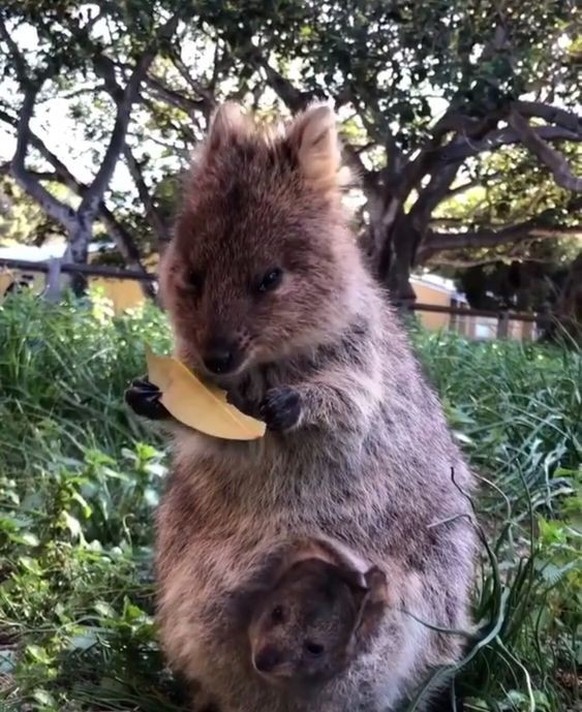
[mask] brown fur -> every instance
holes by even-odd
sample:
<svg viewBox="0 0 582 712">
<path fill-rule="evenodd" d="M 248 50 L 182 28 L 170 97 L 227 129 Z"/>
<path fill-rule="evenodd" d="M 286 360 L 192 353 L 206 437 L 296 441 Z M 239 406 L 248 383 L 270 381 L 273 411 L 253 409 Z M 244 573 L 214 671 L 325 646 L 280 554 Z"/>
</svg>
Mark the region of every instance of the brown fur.
<svg viewBox="0 0 582 712">
<path fill-rule="evenodd" d="M 221 441 L 175 427 L 173 471 L 158 516 L 157 559 L 160 635 L 170 663 L 190 678 L 199 680 L 225 711 L 286 712 L 313 709 L 323 712 L 390 710 L 432 667 L 459 657 L 462 639 L 439 633 L 417 622 L 408 612 L 430 624 L 458 629 L 466 626 L 475 542 L 466 493 L 472 492 L 472 478 L 447 428 L 440 404 L 423 377 L 398 321 L 364 266 L 341 205 L 339 150 L 331 111 L 312 107 L 279 133 L 265 133 L 233 106 L 219 112 L 193 167 L 174 237 L 162 264 L 161 291 L 173 325 L 178 357 L 204 374 L 203 356 L 216 340 L 226 341 L 240 357 L 235 373 L 213 379 L 252 409 L 262 403 L 277 411 L 290 388 L 300 402 L 299 414 L 284 432 L 268 432 L 263 439 L 248 443 Z M 320 539 L 327 536 L 344 544 L 387 573 L 396 605 L 387 608 L 370 650 L 306 701 L 288 696 L 259 680 L 250 663 L 246 620 L 231 602 L 259 576 L 266 560 L 290 538 Z M 284 270 L 278 289 L 260 295 L 256 281 L 275 266 Z"/>
</svg>

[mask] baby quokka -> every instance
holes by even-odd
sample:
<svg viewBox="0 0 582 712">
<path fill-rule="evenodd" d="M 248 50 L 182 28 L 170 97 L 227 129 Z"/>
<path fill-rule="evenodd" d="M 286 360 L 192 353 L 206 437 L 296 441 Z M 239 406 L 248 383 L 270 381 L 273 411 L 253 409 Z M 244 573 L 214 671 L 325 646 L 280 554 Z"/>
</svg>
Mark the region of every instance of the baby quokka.
<svg viewBox="0 0 582 712">
<path fill-rule="evenodd" d="M 333 562 L 315 542 L 308 548 L 295 552 L 271 589 L 260 596 L 254 607 L 249 628 L 250 649 L 253 667 L 266 682 L 285 687 L 292 694 L 299 688 L 322 685 L 345 670 L 356 656 L 366 651 L 374 635 L 378 633 L 381 618 L 388 601 L 388 592 L 385 574 L 374 566 L 365 571 L 345 563 Z"/>
</svg>

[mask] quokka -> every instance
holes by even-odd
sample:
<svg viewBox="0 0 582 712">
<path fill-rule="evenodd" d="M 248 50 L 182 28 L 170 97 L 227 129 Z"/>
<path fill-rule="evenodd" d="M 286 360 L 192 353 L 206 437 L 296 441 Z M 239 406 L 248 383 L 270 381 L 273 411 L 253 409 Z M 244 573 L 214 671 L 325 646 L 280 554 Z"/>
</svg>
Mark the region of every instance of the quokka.
<svg viewBox="0 0 582 712">
<path fill-rule="evenodd" d="M 476 547 L 468 500 L 474 481 L 449 431 L 439 401 L 425 380 L 394 312 L 365 267 L 342 202 L 343 171 L 334 113 L 326 106 L 314 105 L 278 130 L 263 128 L 233 104 L 220 106 L 190 171 L 175 232 L 161 265 L 160 288 L 173 328 L 177 356 L 202 376 L 227 390 L 233 403 L 267 421 L 267 436 L 254 442 L 221 441 L 171 424 L 174 466 L 157 518 L 158 621 L 162 644 L 172 667 L 201 684 L 225 712 L 375 711 L 395 709 L 433 667 L 459 659 L 464 640 L 433 628 L 465 629 Z M 387 607 L 369 651 L 355 658 L 343 674 L 312 694 L 309 702 L 289 698 L 255 674 L 250 659 L 247 623 L 235 599 L 259 574 L 271 552 L 290 537 L 319 538 L 326 536 L 343 543 L 386 573 L 396 605 Z M 154 388 L 138 383 L 127 396 L 137 413 L 154 418 L 165 417 Z"/>
</svg>

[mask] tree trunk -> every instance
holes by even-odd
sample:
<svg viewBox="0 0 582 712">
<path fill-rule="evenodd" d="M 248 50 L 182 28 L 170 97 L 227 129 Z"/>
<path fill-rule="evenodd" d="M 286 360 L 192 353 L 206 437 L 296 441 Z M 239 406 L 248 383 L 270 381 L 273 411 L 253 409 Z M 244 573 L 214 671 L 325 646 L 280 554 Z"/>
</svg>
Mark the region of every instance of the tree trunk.
<svg viewBox="0 0 582 712">
<path fill-rule="evenodd" d="M 557 315 L 558 323 L 552 324 L 550 338 L 559 339 L 567 336 L 566 340 L 571 339 L 578 343 L 582 343 L 582 253 L 581 251 L 571 265 L 569 274 L 557 304 Z"/>
<path fill-rule="evenodd" d="M 93 219 L 86 214 L 82 213 L 78 213 L 73 227 L 69 234 L 69 253 L 74 264 L 88 264 L 89 247 L 93 234 Z M 87 275 L 73 272 L 71 279 L 71 287 L 75 296 L 82 296 L 86 293 L 88 284 Z"/>
<path fill-rule="evenodd" d="M 410 277 L 416 252 L 420 240 L 420 236 L 408 214 L 401 212 L 391 224 L 382 223 L 374 225 L 376 240 L 381 234 L 381 249 L 377 257 L 377 273 L 380 280 L 388 289 L 392 301 L 396 306 L 404 308 L 417 298 L 410 284 Z"/>
</svg>

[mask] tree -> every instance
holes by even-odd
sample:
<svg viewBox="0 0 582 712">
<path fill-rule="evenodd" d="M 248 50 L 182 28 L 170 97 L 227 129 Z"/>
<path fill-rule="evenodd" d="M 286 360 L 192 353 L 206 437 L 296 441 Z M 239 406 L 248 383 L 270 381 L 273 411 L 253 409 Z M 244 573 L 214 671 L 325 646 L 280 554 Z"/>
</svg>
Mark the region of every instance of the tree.
<svg viewBox="0 0 582 712">
<path fill-rule="evenodd" d="M 10 173 L 25 192 L 36 200 L 50 218 L 60 224 L 68 234 L 71 257 L 76 262 L 86 262 L 96 217 L 100 215 L 112 234 L 118 238 L 118 243 L 128 262 L 140 266 L 139 255 L 132 242 L 105 207 L 103 199 L 120 155 L 124 151 L 132 107 L 137 98 L 140 86 L 161 46 L 175 31 L 179 17 L 177 12 L 172 14 L 155 30 L 145 22 L 144 32 L 132 36 L 128 50 L 135 62 L 122 83 L 117 79 L 112 61 L 103 51 L 103 44 L 91 37 L 90 30 L 103 15 L 76 9 L 76 3 L 64 1 L 32 3 L 9 2 L 3 9 L 0 19 L 0 38 L 3 44 L 4 72 L 16 85 L 21 96 L 21 103 L 17 114 L 3 110 L 0 118 L 16 129 L 16 149 L 10 164 Z M 81 184 L 31 129 L 31 121 L 42 91 L 49 82 L 57 89 L 68 84 L 62 77 L 66 72 L 86 76 L 88 62 L 96 75 L 103 80 L 103 86 L 113 104 L 114 118 L 103 157 L 91 182 L 86 185 Z M 59 199 L 43 185 L 42 175 L 28 170 L 26 163 L 27 153 L 32 145 L 55 170 L 55 178 L 69 186 L 80 198 L 76 206 Z M 39 39 L 31 60 L 18 45 L 13 33 L 22 28 L 35 30 Z M 84 280 L 78 279 L 80 288 Z"/>
<path fill-rule="evenodd" d="M 286 0 L 271 2 L 211 0 L 192 4 L 168 0 L 127 0 L 123 3 L 99 3 L 99 13 L 75 2 L 11 2 L 1 10 L 0 50 L 7 76 L 0 88 L 0 119 L 17 131 L 18 145 L 10 170 L 27 192 L 55 212 L 56 207 L 40 188 L 43 160 L 82 202 L 72 214 L 59 212 L 70 236 L 75 258 L 82 261 L 92 221 L 98 218 L 108 226 L 121 250 L 138 259 L 143 233 L 149 246 L 159 248 L 168 237 L 168 214 L 170 177 L 185 165 L 191 146 L 200 138 L 216 103 L 230 96 L 266 114 L 277 104 L 294 113 L 316 98 L 332 100 L 342 119 L 346 158 L 360 176 L 366 202 L 363 212 L 365 243 L 378 276 L 400 301 L 413 297 L 408 280 L 413 265 L 481 261 L 498 257 L 519 261 L 541 242 L 582 235 L 579 213 L 582 169 L 579 65 L 582 43 L 577 28 L 578 9 L 575 0 L 446 0 L 365 0 L 322 3 Z M 30 127 L 30 116 L 37 102 L 65 96 L 95 154 L 97 169 L 92 183 L 81 183 Z M 35 27 L 40 47 L 31 60 L 16 40 L 16 28 Z M 131 190 L 107 190 L 116 163 L 124 165 L 132 182 Z M 34 151 L 35 171 L 22 169 L 28 151 Z M 17 90 L 7 101 L 7 81 L 15 82 Z M 110 107 L 116 107 L 117 130 L 111 128 Z"/>
<path fill-rule="evenodd" d="M 582 342 L 582 250 L 572 262 L 559 297 L 558 306 L 558 312 L 560 316 L 561 327 L 568 335 L 579 343 Z M 563 336 L 562 330 L 557 330 L 555 322 L 551 327 L 549 336 L 554 338 Z"/>
<path fill-rule="evenodd" d="M 268 34 L 264 31 L 265 19 L 255 17 L 245 2 L 225 18 L 223 7 L 219 17 L 224 36 L 240 58 L 262 71 L 273 89 L 293 111 L 320 93 L 322 88 L 362 131 L 359 140 L 348 142 L 348 155 L 362 177 L 367 200 L 370 241 L 379 274 L 398 298 L 411 297 L 407 276 L 412 265 L 430 259 L 443 250 L 498 245 L 530 238 L 569 234 L 580 225 L 564 225 L 557 215 L 531 214 L 520 224 L 496 222 L 440 232 L 431 226 L 431 216 L 458 186 L 459 177 L 476 169 L 491 153 L 517 144 L 525 148 L 545 174 L 570 194 L 582 187 L 562 152 L 549 144 L 562 140 L 580 159 L 579 142 L 582 137 L 582 119 L 567 107 L 579 108 L 580 85 L 577 80 L 576 7 L 568 2 L 433 2 L 336 3 L 322 11 L 321 5 L 303 3 L 304 14 L 298 17 L 295 26 L 271 16 Z M 277 58 L 291 52 L 301 58 L 300 80 L 292 83 Z"/>
<path fill-rule="evenodd" d="M 13 243 L 30 244 L 41 246 L 50 238 L 54 236 L 62 236 L 62 228 L 50 218 L 35 201 L 29 198 L 9 176 L 0 177 L 0 245 Z"/>
</svg>

